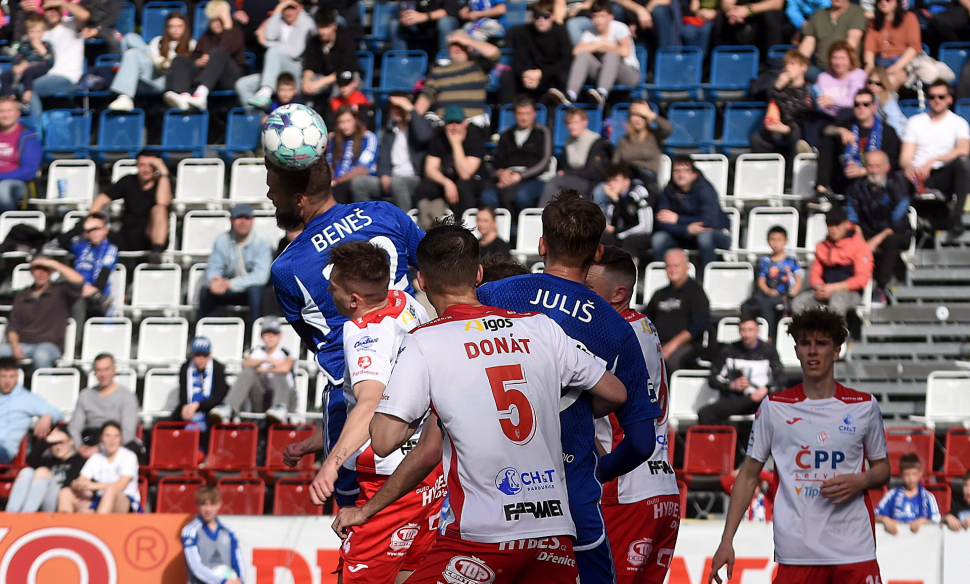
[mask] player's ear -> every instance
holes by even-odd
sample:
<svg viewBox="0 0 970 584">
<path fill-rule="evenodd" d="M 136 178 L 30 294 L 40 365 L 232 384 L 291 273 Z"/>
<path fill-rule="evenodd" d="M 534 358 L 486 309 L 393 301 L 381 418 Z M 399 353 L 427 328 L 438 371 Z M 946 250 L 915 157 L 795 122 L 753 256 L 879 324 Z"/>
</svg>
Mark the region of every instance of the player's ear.
<svg viewBox="0 0 970 584">
<path fill-rule="evenodd" d="M 538 247 L 538 252 L 539 256 L 545 258 L 548 252 L 548 247 L 544 238 L 544 237 L 540 236 Z"/>
<path fill-rule="evenodd" d="M 604 252 L 605 248 L 603 244 L 598 244 L 596 251 L 594 254 L 594 260 L 593 258 L 594 263 L 600 261 Z"/>
<path fill-rule="evenodd" d="M 421 271 L 417 271 L 416 278 L 419 288 L 422 290 L 427 290 L 426 279 Z"/>
<path fill-rule="evenodd" d="M 627 286 L 619 285 L 614 290 L 612 297 L 611 304 L 615 304 L 620 302 L 624 300 L 630 292 Z"/>
<path fill-rule="evenodd" d="M 483 267 L 480 263 L 477 268 L 476 283 L 476 287 L 480 286 L 482 282 L 483 278 Z"/>
</svg>

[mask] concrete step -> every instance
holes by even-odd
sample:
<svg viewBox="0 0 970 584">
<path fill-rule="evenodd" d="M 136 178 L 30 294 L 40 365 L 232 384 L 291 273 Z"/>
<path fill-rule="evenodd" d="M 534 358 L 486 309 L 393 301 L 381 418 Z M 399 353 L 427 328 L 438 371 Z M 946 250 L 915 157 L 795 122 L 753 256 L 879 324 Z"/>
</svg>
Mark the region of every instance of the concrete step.
<svg viewBox="0 0 970 584">
<path fill-rule="evenodd" d="M 869 322 L 876 323 L 936 323 L 940 322 L 937 314 L 937 310 L 941 304 L 924 304 L 903 303 L 873 309 L 869 317 Z M 944 305 L 947 309 L 948 315 L 944 322 L 959 322 L 970 323 L 970 304 L 961 304 L 949 303 Z"/>
<path fill-rule="evenodd" d="M 918 266 L 909 271 L 907 275 L 910 281 L 914 283 L 941 282 L 970 282 L 970 267 Z"/>
<path fill-rule="evenodd" d="M 843 379 L 865 381 L 874 381 L 883 380 L 888 381 L 887 385 L 905 381 L 924 382 L 933 371 L 958 370 L 955 365 L 944 362 L 902 361 L 876 361 L 854 360 L 855 361 L 836 362 L 835 367 L 835 379 Z"/>
<path fill-rule="evenodd" d="M 915 262 L 916 266 L 941 266 L 945 267 L 970 266 L 970 254 L 967 250 L 955 249 L 944 249 L 935 250 L 931 249 L 918 251 L 916 255 Z"/>
<path fill-rule="evenodd" d="M 893 297 L 897 302 L 925 303 L 946 301 L 950 302 L 965 303 L 970 302 L 970 286 L 953 286 L 907 286 L 899 287 L 891 292 Z"/>
<path fill-rule="evenodd" d="M 874 339 L 918 342 L 922 340 L 926 342 L 944 341 L 961 342 L 970 340 L 970 324 L 902 324 L 892 323 L 890 324 L 874 324 L 868 325 L 861 331 L 864 342 L 872 343 Z"/>
<path fill-rule="evenodd" d="M 849 356 L 852 361 L 884 359 L 890 357 L 927 360 L 936 359 L 941 363 L 945 363 L 944 359 L 952 359 L 965 358 L 970 352 L 970 343 L 958 342 L 920 343 L 892 342 L 876 343 L 853 343 L 849 348 Z"/>
</svg>

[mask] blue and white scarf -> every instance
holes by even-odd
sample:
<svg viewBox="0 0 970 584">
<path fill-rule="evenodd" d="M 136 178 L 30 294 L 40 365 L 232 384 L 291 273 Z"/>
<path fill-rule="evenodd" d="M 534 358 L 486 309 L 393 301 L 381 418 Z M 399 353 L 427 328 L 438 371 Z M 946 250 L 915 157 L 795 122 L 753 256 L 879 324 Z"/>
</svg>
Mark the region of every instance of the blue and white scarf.
<svg viewBox="0 0 970 584">
<path fill-rule="evenodd" d="M 881 145 L 883 129 L 883 122 L 878 116 L 874 116 L 873 121 L 873 125 L 869 132 L 866 153 L 881 149 Z M 853 161 L 860 166 L 865 166 L 859 151 L 860 137 L 860 129 L 858 123 L 854 123 L 851 128 L 854 137 L 852 143 L 845 147 L 845 154 Z"/>
</svg>

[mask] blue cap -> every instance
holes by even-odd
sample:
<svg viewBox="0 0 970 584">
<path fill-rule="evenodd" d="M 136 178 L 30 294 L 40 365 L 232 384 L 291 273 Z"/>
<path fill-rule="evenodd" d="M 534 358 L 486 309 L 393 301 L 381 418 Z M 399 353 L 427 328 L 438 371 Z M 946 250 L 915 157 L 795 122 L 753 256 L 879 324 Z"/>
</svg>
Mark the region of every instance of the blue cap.
<svg viewBox="0 0 970 584">
<path fill-rule="evenodd" d="M 207 355 L 211 354 L 211 341 L 207 337 L 201 336 L 193 338 L 191 345 L 191 355 L 202 354 Z"/>
<path fill-rule="evenodd" d="M 253 218 L 253 210 L 251 206 L 247 204 L 238 204 L 233 206 L 231 210 L 231 219 L 242 217 Z"/>
</svg>

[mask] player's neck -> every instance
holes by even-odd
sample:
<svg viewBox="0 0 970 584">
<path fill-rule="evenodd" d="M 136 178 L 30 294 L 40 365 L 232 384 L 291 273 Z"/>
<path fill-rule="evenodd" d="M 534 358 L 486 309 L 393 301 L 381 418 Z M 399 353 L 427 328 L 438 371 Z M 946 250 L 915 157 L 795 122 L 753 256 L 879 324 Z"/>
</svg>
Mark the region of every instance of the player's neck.
<svg viewBox="0 0 970 584">
<path fill-rule="evenodd" d="M 428 299 L 437 312 L 438 316 L 443 315 L 446 310 L 455 305 L 465 305 L 473 307 L 481 306 L 473 289 L 472 291 L 435 293 L 430 291 L 427 292 Z"/>
<path fill-rule="evenodd" d="M 803 380 L 803 392 L 808 399 L 827 399 L 835 396 L 837 389 L 837 384 L 833 375 L 828 375 L 821 379 L 812 379 L 806 376 Z"/>
<path fill-rule="evenodd" d="M 386 298 L 383 302 L 372 305 L 365 307 L 361 306 L 356 309 L 353 314 L 351 318 L 358 318 L 363 317 L 374 312 L 382 310 L 387 307 L 389 303 Z"/>
<path fill-rule="evenodd" d="M 312 219 L 324 213 L 337 204 L 334 198 L 332 196 L 324 199 L 318 202 L 309 203 L 302 209 L 302 213 L 304 226 L 308 224 Z"/>
<path fill-rule="evenodd" d="M 546 264 L 542 273 L 555 276 L 581 284 L 585 284 L 588 268 L 582 268 L 564 265 L 557 263 L 552 264 Z"/>
</svg>

